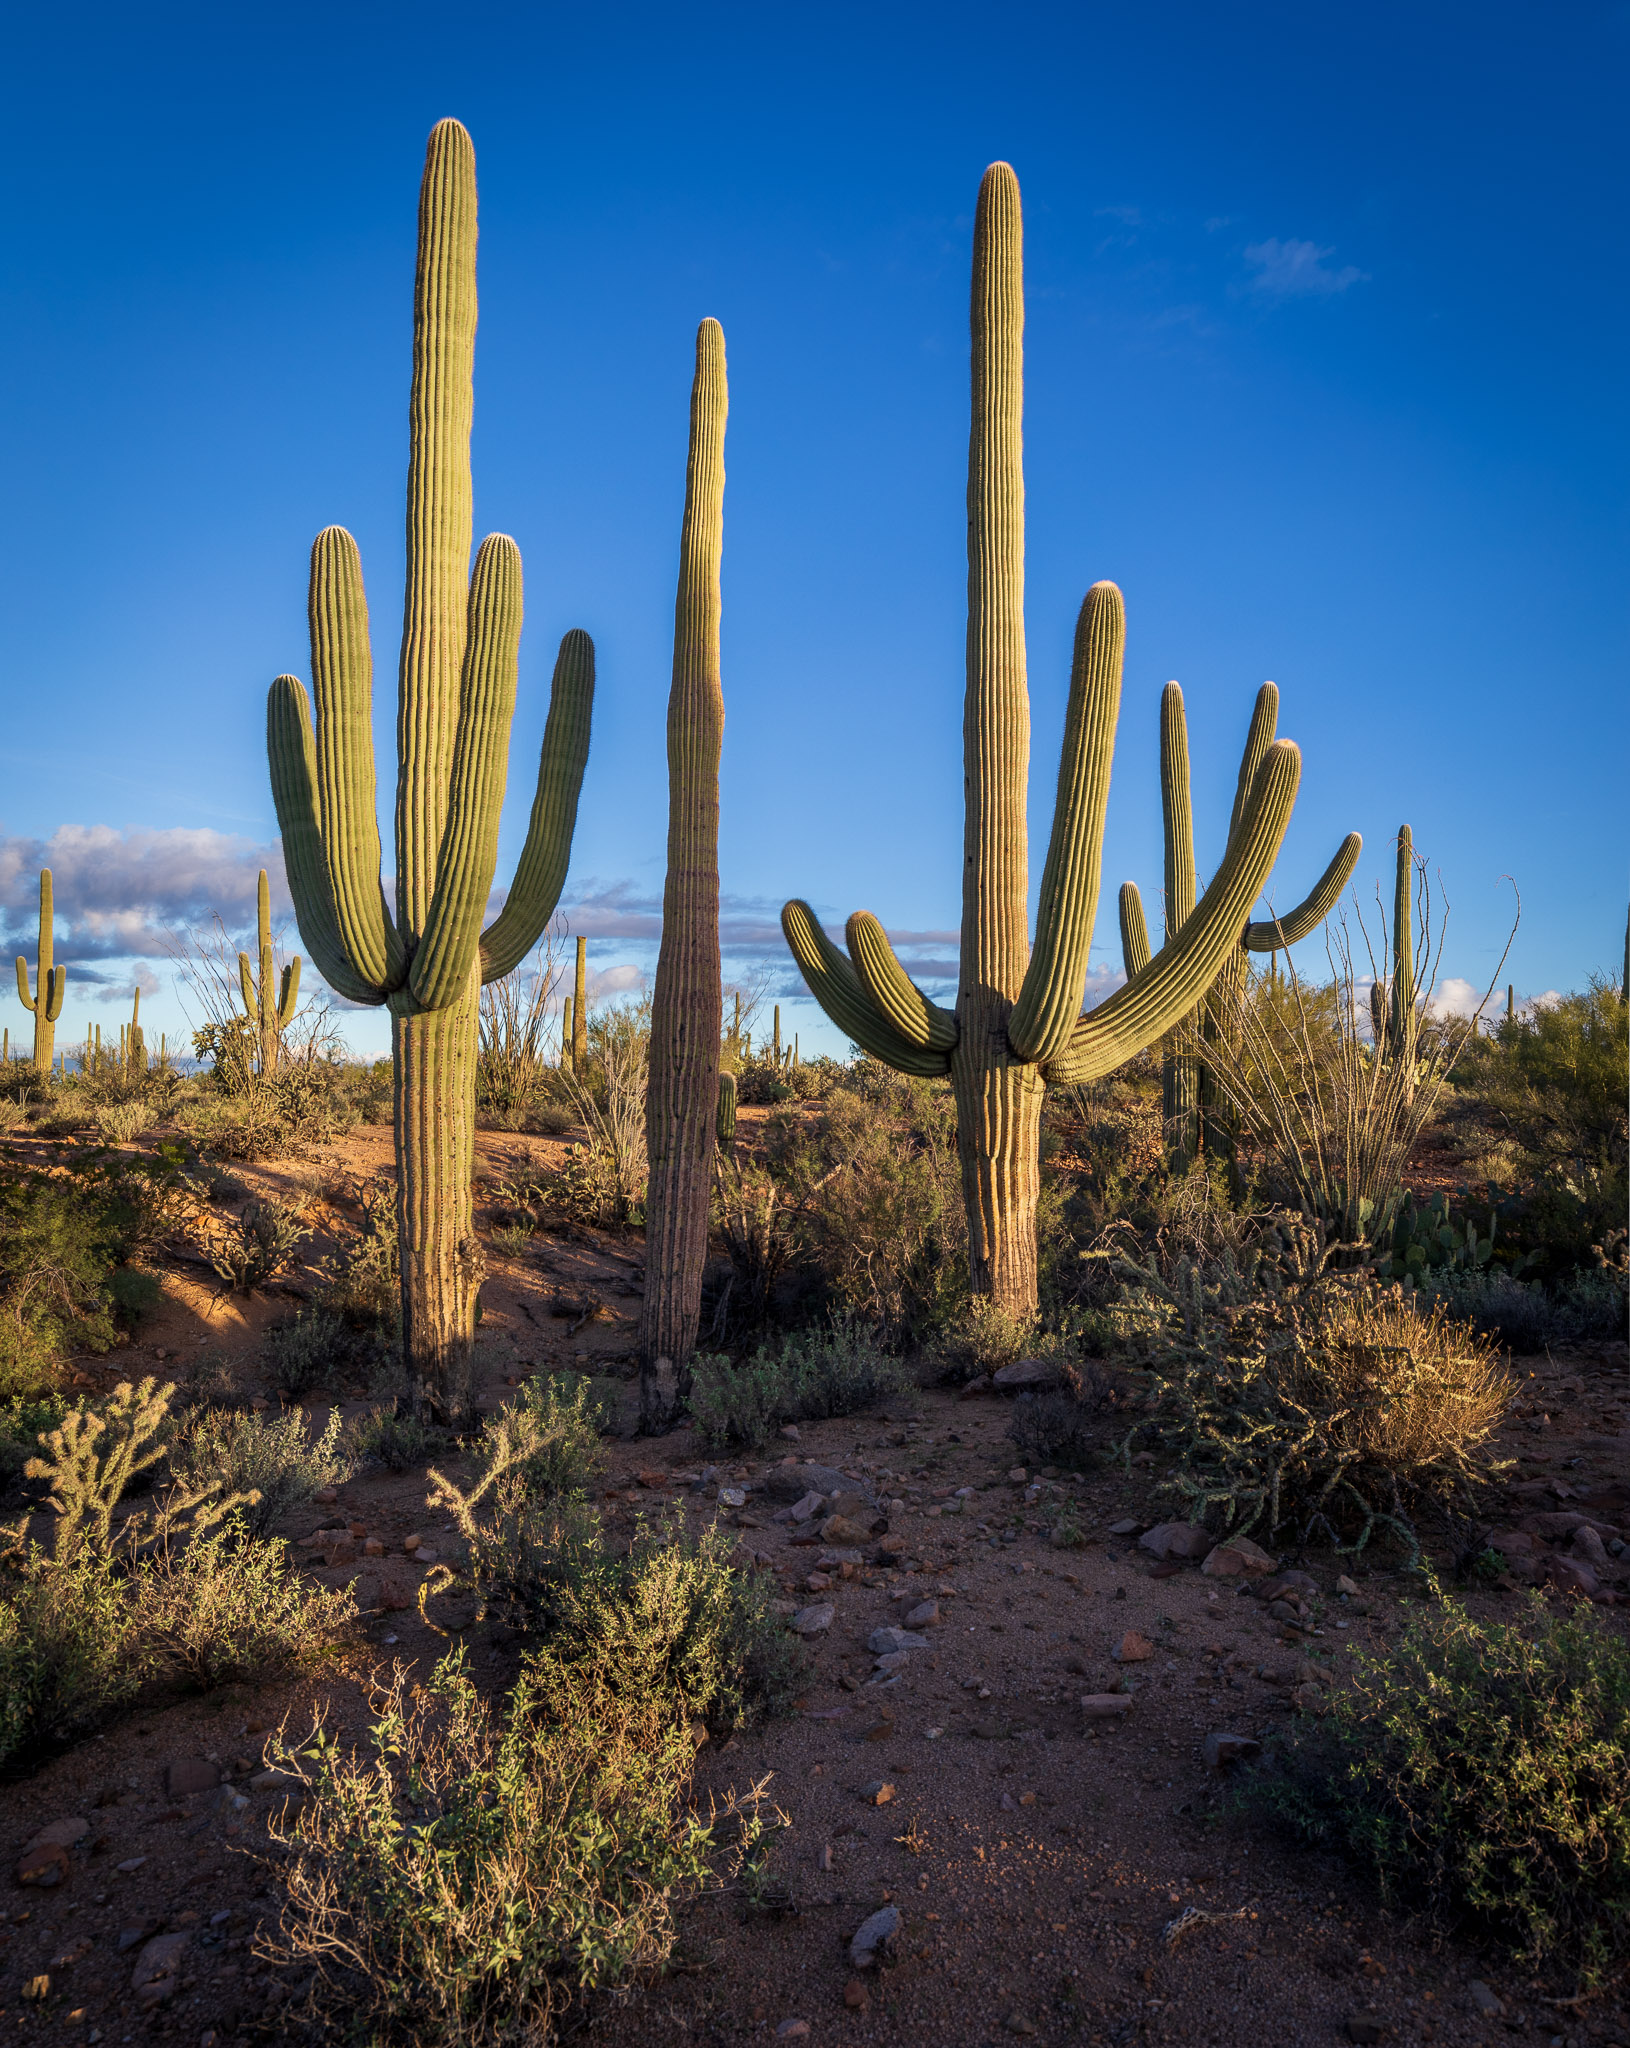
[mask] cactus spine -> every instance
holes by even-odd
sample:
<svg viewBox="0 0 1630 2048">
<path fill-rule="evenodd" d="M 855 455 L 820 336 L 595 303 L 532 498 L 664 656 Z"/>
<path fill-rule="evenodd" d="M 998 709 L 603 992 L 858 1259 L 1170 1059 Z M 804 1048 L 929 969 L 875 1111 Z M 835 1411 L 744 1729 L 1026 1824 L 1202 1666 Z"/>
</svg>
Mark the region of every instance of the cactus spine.
<svg viewBox="0 0 1630 2048">
<path fill-rule="evenodd" d="M 31 993 L 26 958 L 20 954 L 15 961 L 19 1001 L 35 1015 L 32 1060 L 42 1077 L 49 1080 L 54 1063 L 55 1024 L 61 1013 L 66 985 L 66 966 L 54 966 L 54 900 L 52 875 L 48 867 L 39 873 L 39 914 L 35 987 L 38 993 Z"/>
<path fill-rule="evenodd" d="M 738 1091 L 736 1078 L 732 1073 L 724 1072 L 719 1075 L 715 1125 L 715 1140 L 718 1147 L 727 1157 L 733 1154 L 736 1126 Z"/>
<path fill-rule="evenodd" d="M 717 320 L 707 319 L 697 332 L 667 735 L 670 805 L 662 933 L 653 993 L 646 1120 L 649 1175 L 646 1209 L 646 1278 L 640 1344 L 644 1420 L 651 1425 L 657 1359 L 673 1361 L 679 1397 L 687 1395 L 699 1313 L 715 1141 L 722 1101 L 719 1079 L 722 996 L 720 968 L 718 851 L 719 777 L 724 721 L 720 652 L 724 445 L 728 400 L 724 337 Z"/>
<path fill-rule="evenodd" d="M 1203 1005 L 1169 1035 L 1163 1065 L 1163 1104 L 1169 1160 L 1181 1172 L 1202 1148 L 1232 1157 L 1235 1133 L 1233 1113 L 1214 1086 L 1204 1055 L 1204 1045 L 1229 1028 L 1232 1010 L 1243 990 L 1251 953 L 1271 955 L 1308 937 L 1330 914 L 1352 874 L 1363 846 L 1360 834 L 1350 832 L 1309 895 L 1284 917 L 1246 924 Z M 1194 909 L 1197 889 L 1186 712 L 1182 689 L 1174 680 L 1163 690 L 1160 717 L 1162 803 L 1165 857 L 1165 932 L 1168 943 L 1180 933 Z M 1269 681 L 1259 689 L 1240 765 L 1227 845 L 1231 849 L 1243 822 L 1256 776 L 1275 737 L 1279 701 L 1277 687 Z M 1135 973 L 1134 956 L 1147 961 L 1149 946 L 1136 884 L 1126 883 L 1121 892 L 1122 945 L 1128 977 Z"/>
<path fill-rule="evenodd" d="M 955 1013 L 930 1001 L 906 976 L 875 917 L 859 911 L 847 923 L 848 957 L 829 941 L 806 903 L 785 905 L 782 926 L 808 985 L 834 1022 L 873 1055 L 909 1074 L 950 1075 L 955 1090 L 973 1293 L 1014 1314 L 1032 1316 L 1037 1304 L 1036 1212 L 1041 1104 L 1047 1084 L 1084 1082 L 1111 1071 L 1189 1014 L 1215 979 L 1267 877 L 1289 819 L 1299 777 L 1299 753 L 1286 741 L 1266 751 L 1238 837 L 1182 933 L 1090 1016 L 1080 1013 L 1097 899 L 1124 641 L 1122 595 L 1107 581 L 1088 590 L 1077 624 L 1065 734 L 1033 951 L 1027 925 L 1026 785 L 1029 727 L 1023 616 L 1024 538 L 1022 454 L 1022 232 L 1018 183 L 1009 165 L 997 163 L 984 174 L 976 216 L 971 304 L 971 421 L 968 482 L 968 605 L 964 715 L 965 843 L 960 969 Z"/>
<path fill-rule="evenodd" d="M 576 942 L 574 992 L 570 1016 L 572 1039 L 572 1064 L 575 1071 L 583 1072 L 587 1058 L 586 940 L 579 936 Z"/>
<path fill-rule="evenodd" d="M 293 1017 L 298 1000 L 301 960 L 297 954 L 284 968 L 280 985 L 276 978 L 271 929 L 268 871 L 263 868 L 259 873 L 257 896 L 257 932 L 258 990 L 256 985 L 255 968 L 247 952 L 239 951 L 240 988 L 246 1016 L 257 1031 L 259 1047 L 259 1072 L 266 1077 L 274 1072 L 278 1063 L 282 1036 Z"/>
<path fill-rule="evenodd" d="M 417 1404 L 446 1417 L 462 1407 L 482 1263 L 470 1201 L 479 984 L 506 975 L 529 952 L 553 911 L 566 870 L 590 728 L 594 648 L 584 633 L 568 633 L 560 646 L 526 842 L 503 910 L 484 932 L 480 922 L 494 874 L 522 620 L 522 564 L 513 540 L 489 535 L 470 566 L 472 522 L 470 447 L 476 314 L 476 189 L 473 145 L 460 123 L 444 119 L 430 135 L 420 196 L 411 398 L 404 620 L 399 666 L 395 918 L 381 890 L 371 723 L 372 669 L 360 555 L 344 528 L 327 528 L 313 544 L 309 603 L 315 724 L 305 689 L 290 675 L 275 679 L 268 700 L 268 754 L 290 883 L 305 949 L 337 993 L 391 1011 L 404 1351 Z"/>
</svg>

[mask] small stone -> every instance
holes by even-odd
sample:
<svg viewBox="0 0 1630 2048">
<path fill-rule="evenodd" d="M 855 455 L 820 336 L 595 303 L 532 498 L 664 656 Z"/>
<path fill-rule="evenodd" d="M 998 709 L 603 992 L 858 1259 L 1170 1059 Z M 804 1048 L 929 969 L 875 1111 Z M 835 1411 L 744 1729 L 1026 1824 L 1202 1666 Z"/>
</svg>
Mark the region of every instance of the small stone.
<svg viewBox="0 0 1630 2048">
<path fill-rule="evenodd" d="M 840 1514 L 829 1515 L 821 1524 L 819 1533 L 823 1541 L 829 1544 L 858 1546 L 864 1543 L 872 1532 L 869 1528 L 858 1521 Z"/>
<path fill-rule="evenodd" d="M 1261 1753 L 1261 1743 L 1256 1739 L 1230 1732 L 1214 1732 L 1206 1736 L 1204 1744 L 1204 1758 L 1207 1766 L 1215 1770 L 1256 1757 Z"/>
<path fill-rule="evenodd" d="M 1390 2027 L 1378 2013 L 1367 2011 L 1351 2014 L 1346 2021 L 1346 2033 L 1351 2042 L 1371 2048 L 1387 2039 L 1390 2033 Z"/>
<path fill-rule="evenodd" d="M 809 2022 L 801 2018 L 789 2018 L 779 2024 L 776 2031 L 776 2039 L 781 2040 L 807 2039 L 812 2031 Z"/>
<path fill-rule="evenodd" d="M 896 1731 L 896 1724 L 892 1717 L 886 1714 L 864 1731 L 863 1739 L 868 1742 L 881 1742 L 891 1739 Z"/>
<path fill-rule="evenodd" d="M 1080 1696 L 1080 1706 L 1087 1720 L 1114 1720 L 1126 1714 L 1132 1702 L 1132 1696 L 1128 1694 L 1091 1694 Z"/>
<path fill-rule="evenodd" d="M 307 1788 L 305 1779 L 295 1772 L 277 1768 L 269 1768 L 255 1775 L 250 1781 L 253 1791 L 303 1791 Z"/>
<path fill-rule="evenodd" d="M 217 1765 L 203 1759 L 186 1759 L 169 1763 L 165 1773 L 165 1788 L 171 1798 L 179 1798 L 213 1789 L 220 1783 L 220 1772 Z"/>
<path fill-rule="evenodd" d="M 834 1606 L 830 1601 L 813 1603 L 798 1610 L 790 1617 L 788 1626 L 801 1636 L 808 1637 L 823 1633 L 831 1627 L 835 1614 Z"/>
<path fill-rule="evenodd" d="M 805 1581 L 806 1590 L 812 1593 L 821 1593 L 829 1590 L 831 1583 L 830 1575 L 821 1571 L 810 1572 Z"/>
<path fill-rule="evenodd" d="M 1138 1540 L 1140 1548 L 1148 1550 L 1160 1561 L 1201 1559 L 1213 1545 L 1213 1538 L 1198 1524 L 1187 1522 L 1165 1522 L 1145 1531 Z"/>
<path fill-rule="evenodd" d="M 59 1844 L 67 1849 L 75 1846 L 90 1833 L 90 1822 L 83 1817 L 66 1817 L 47 1824 L 33 1836 L 33 1844 Z"/>
<path fill-rule="evenodd" d="M 1008 1482 L 1021 1485 L 1026 1483 L 1028 1475 L 1026 1467 L 1019 1465 L 1009 1469 L 1007 1474 Z"/>
<path fill-rule="evenodd" d="M 988 1395 L 992 1390 L 992 1383 L 989 1375 L 981 1374 L 966 1383 L 959 1391 L 958 1400 L 966 1400 Z"/>
<path fill-rule="evenodd" d="M 1246 1537 L 1234 1537 L 1220 1543 L 1206 1555 L 1201 1567 L 1203 1574 L 1214 1576 L 1243 1576 L 1255 1578 L 1265 1576 L 1273 1571 L 1275 1559 Z"/>
<path fill-rule="evenodd" d="M 895 1787 L 887 1781 L 872 1781 L 862 1788 L 861 1796 L 866 1803 L 879 1807 L 892 1802 L 895 1796 Z"/>
<path fill-rule="evenodd" d="M 1582 1561 L 1570 1557 L 1554 1556 L 1546 1562 L 1545 1575 L 1550 1585 L 1563 1594 L 1570 1594 L 1593 1600 L 1599 1592 L 1599 1584 L 1590 1566 Z"/>
<path fill-rule="evenodd" d="M 1017 1361 L 1001 1368 L 990 1376 L 993 1389 L 1002 1392 L 1048 1389 L 1063 1384 L 1064 1370 L 1061 1362 L 1054 1359 L 1031 1358 Z"/>
<path fill-rule="evenodd" d="M 879 1654 L 875 1659 L 874 1670 L 877 1674 L 888 1676 L 897 1673 L 905 1668 L 911 1659 L 909 1650 Z"/>
<path fill-rule="evenodd" d="M 936 1625 L 940 1620 L 940 1609 L 937 1600 L 925 1600 L 912 1608 L 905 1616 L 905 1624 L 908 1629 L 919 1630 Z"/>
<path fill-rule="evenodd" d="M 1338 1576 L 1336 1583 L 1336 1591 L 1339 1596 L 1358 1597 L 1359 1589 L 1356 1583 L 1350 1576 L 1344 1574 Z"/>
<path fill-rule="evenodd" d="M 147 1855 L 141 1855 L 122 1862 L 115 1866 L 117 1874 L 131 1874 L 142 1867 L 148 1860 Z"/>
<path fill-rule="evenodd" d="M 868 1969 L 876 1965 L 879 1951 L 892 1942 L 899 1930 L 901 1918 L 898 1908 L 889 1905 L 870 1915 L 861 1925 L 851 1939 L 849 1950 L 851 1965 L 857 1970 Z"/>
<path fill-rule="evenodd" d="M 736 1486 L 721 1486 L 717 1493 L 717 1501 L 721 1506 L 738 1509 L 745 1507 L 747 1500 L 747 1493 L 743 1488 Z"/>
<path fill-rule="evenodd" d="M 1137 1630 L 1127 1630 L 1111 1653 L 1113 1660 L 1122 1663 L 1147 1661 L 1154 1656 L 1154 1644 Z"/>
<path fill-rule="evenodd" d="M 1486 2018 L 1499 2018 L 1504 2016 L 1505 2007 L 1503 2002 L 1483 1980 L 1472 1980 L 1468 1987 L 1469 1996 L 1476 2010 Z"/>
<path fill-rule="evenodd" d="M 144 1945 L 132 1976 L 131 1987 L 139 2006 L 146 2010 L 168 2002 L 179 1987 L 181 1959 L 191 1940 L 191 1933 L 184 1931 L 155 1937 Z"/>
<path fill-rule="evenodd" d="M 423 1540 L 422 1536 L 416 1531 L 406 1536 L 403 1541 L 403 1550 L 410 1554 L 418 1550 Z"/>
<path fill-rule="evenodd" d="M 326 1487 L 317 1490 L 312 1497 L 318 1505 L 331 1505 L 335 1503 L 338 1497 L 336 1488 Z"/>
<path fill-rule="evenodd" d="M 826 1504 L 824 1496 L 818 1492 L 810 1491 L 793 1504 L 789 1511 L 790 1520 L 800 1524 L 810 1520 L 825 1509 Z"/>
<path fill-rule="evenodd" d="M 1597 1572 L 1606 1571 L 1609 1562 L 1606 1549 L 1600 1536 L 1590 1524 L 1582 1523 L 1574 1530 L 1571 1540 L 1571 1547 Z"/>
<path fill-rule="evenodd" d="M 22 1986 L 22 1996 L 26 2001 L 43 2001 L 50 1995 L 51 1979 L 48 1974 L 39 1974 L 25 1980 Z"/>
<path fill-rule="evenodd" d="M 19 1884 L 47 1888 L 54 1887 L 69 1875 L 70 1858 L 67 1846 L 59 1843 L 36 1843 L 25 1849 L 16 1866 L 16 1879 Z"/>
<path fill-rule="evenodd" d="M 1020 2012 L 1014 2011 L 1007 2016 L 1003 2023 L 1006 2031 L 1013 2034 L 1023 2036 L 1036 2036 L 1037 2026 Z"/>
<path fill-rule="evenodd" d="M 368 1532 L 365 1524 L 359 1521 L 352 1521 L 347 1526 L 347 1531 L 354 1540 L 362 1541 L 366 1539 Z"/>
<path fill-rule="evenodd" d="M 779 1434 L 782 1439 L 794 1443 L 801 1441 L 801 1432 L 796 1424 L 788 1424 L 781 1427 Z"/>
<path fill-rule="evenodd" d="M 1113 1536 L 1124 1537 L 1136 1535 L 1143 1526 L 1136 1518 L 1126 1518 L 1109 1525 L 1107 1533 Z"/>
<path fill-rule="evenodd" d="M 883 1626 L 874 1630 L 868 1638 L 867 1647 L 874 1656 L 882 1656 L 930 1646 L 926 1637 L 913 1631 L 895 1626 Z"/>
<path fill-rule="evenodd" d="M 363 1545 L 363 1553 L 365 1557 L 373 1558 L 383 1556 L 385 1552 L 385 1543 L 377 1537 L 367 1537 Z"/>
<path fill-rule="evenodd" d="M 850 2011 L 863 2012 L 868 2011 L 870 2004 L 870 1994 L 866 1986 L 857 1978 L 852 1978 L 845 1984 L 844 1995 L 844 2004 Z"/>
</svg>

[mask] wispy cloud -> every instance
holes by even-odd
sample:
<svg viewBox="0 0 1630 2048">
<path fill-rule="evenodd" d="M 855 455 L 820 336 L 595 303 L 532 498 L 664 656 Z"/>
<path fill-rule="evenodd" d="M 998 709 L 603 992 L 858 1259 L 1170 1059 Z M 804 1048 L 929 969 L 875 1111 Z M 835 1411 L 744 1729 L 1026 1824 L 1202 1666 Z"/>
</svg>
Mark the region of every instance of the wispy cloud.
<svg viewBox="0 0 1630 2048">
<path fill-rule="evenodd" d="M 1255 273 L 1249 281 L 1249 288 L 1267 297 L 1333 296 L 1369 279 L 1369 274 L 1350 264 L 1334 269 L 1327 261 L 1334 253 L 1333 248 L 1322 248 L 1311 241 L 1273 238 L 1245 246 L 1244 257 Z"/>
<path fill-rule="evenodd" d="M 230 931 L 243 931 L 254 923 L 258 870 L 268 868 L 275 917 L 291 914 L 279 847 L 208 829 L 123 830 L 103 825 L 64 825 L 46 839 L 0 834 L 0 932 L 6 944 L 33 957 L 37 931 L 39 870 L 49 866 L 53 875 L 57 959 L 69 963 L 131 959 L 165 950 L 168 930 L 178 925 L 201 923 L 217 912 Z M 103 978 L 88 971 L 81 979 L 94 983 Z"/>
</svg>

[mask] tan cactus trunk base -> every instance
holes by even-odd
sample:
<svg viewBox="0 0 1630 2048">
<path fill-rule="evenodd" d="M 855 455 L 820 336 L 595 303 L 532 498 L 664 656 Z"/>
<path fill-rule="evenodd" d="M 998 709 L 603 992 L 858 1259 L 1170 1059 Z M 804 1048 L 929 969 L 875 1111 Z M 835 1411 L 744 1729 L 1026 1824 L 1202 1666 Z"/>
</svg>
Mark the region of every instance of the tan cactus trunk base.
<svg viewBox="0 0 1630 2048">
<path fill-rule="evenodd" d="M 447 1009 L 393 1017 L 399 1252 L 404 1354 L 416 1409 L 445 1422 L 459 1422 L 468 1406 L 476 1305 L 485 1265 L 474 1229 L 471 1196 L 479 975 L 473 966 L 467 993 Z"/>
<path fill-rule="evenodd" d="M 957 1105 L 958 1143 L 969 1232 L 970 1293 L 1004 1314 L 1027 1321 L 1038 1309 L 1037 1217 L 1040 1123 L 1045 1090 L 1038 1068 L 1009 1062 L 1001 1029 L 969 1030 L 972 1019 L 965 1010 L 964 1033 L 952 1061 L 952 1080 Z M 982 1040 L 986 1057 L 977 1056 Z"/>
</svg>

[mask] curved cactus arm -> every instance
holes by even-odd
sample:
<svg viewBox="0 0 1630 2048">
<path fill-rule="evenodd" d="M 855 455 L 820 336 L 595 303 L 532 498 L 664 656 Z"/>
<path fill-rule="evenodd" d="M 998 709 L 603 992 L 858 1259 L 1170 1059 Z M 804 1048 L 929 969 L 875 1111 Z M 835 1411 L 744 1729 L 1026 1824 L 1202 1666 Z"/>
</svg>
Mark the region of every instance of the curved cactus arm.
<svg viewBox="0 0 1630 2048">
<path fill-rule="evenodd" d="M 292 1020 L 298 1003 L 301 969 L 301 959 L 296 956 L 284 967 L 276 1013 L 277 1025 L 280 1031 L 286 1029 Z"/>
<path fill-rule="evenodd" d="M 1040 888 L 1035 944 L 1007 1029 L 1009 1043 L 1023 1060 L 1045 1063 L 1065 1048 L 1080 1013 L 1101 879 L 1103 833 L 1121 691 L 1125 633 L 1124 603 L 1118 587 L 1104 580 L 1090 588 L 1080 608 L 1075 637 L 1070 692 L 1049 847 Z"/>
<path fill-rule="evenodd" d="M 66 966 L 57 966 L 52 969 L 48 978 L 49 986 L 46 1014 L 48 1021 L 54 1023 L 60 1016 L 65 995 L 66 977 Z"/>
<path fill-rule="evenodd" d="M 383 898 L 372 721 L 372 671 L 367 606 L 359 554 L 353 537 L 336 525 L 319 533 L 311 548 L 308 610 L 316 723 L 319 813 L 339 935 L 351 960 L 366 979 L 387 990 L 399 987 L 405 975 L 406 954 Z"/>
<path fill-rule="evenodd" d="M 1162 948 L 1149 965 L 1095 1010 L 1080 1019 L 1063 1054 L 1043 1071 L 1048 1083 L 1082 1083 L 1111 1071 L 1161 1036 L 1198 1004 L 1237 945 L 1249 909 L 1270 873 L 1294 805 L 1300 774 L 1300 754 L 1294 744 L 1283 740 L 1269 748 L 1235 842 L 1180 935 Z"/>
<path fill-rule="evenodd" d="M 339 937 L 318 817 L 316 755 L 307 695 L 301 682 L 286 674 L 275 679 L 268 694 L 268 761 L 287 874 L 301 935 L 318 968 L 336 992 L 350 1000 L 371 1005 L 382 1002 L 386 991 L 360 974 L 352 964 Z"/>
<path fill-rule="evenodd" d="M 19 999 L 25 1009 L 33 1012 L 36 1007 L 36 998 L 30 993 L 29 972 L 25 956 L 19 955 L 16 959 L 16 974 Z"/>
<path fill-rule="evenodd" d="M 868 912 L 856 911 L 847 922 L 846 937 L 849 953 L 856 975 L 888 1022 L 912 1045 L 947 1054 L 958 1042 L 958 1025 L 954 1014 L 938 1005 L 920 991 L 901 966 L 878 920 Z"/>
<path fill-rule="evenodd" d="M 1362 850 L 1362 836 L 1355 832 L 1349 834 L 1310 894 L 1284 917 L 1251 923 L 1246 928 L 1242 942 L 1247 952 L 1270 953 L 1282 950 L 1310 936 L 1330 915 L 1352 875 Z"/>
<path fill-rule="evenodd" d="M 900 1072 L 927 1077 L 945 1076 L 949 1071 L 950 1054 L 910 1043 L 894 1028 L 856 974 L 849 960 L 826 936 L 808 903 L 795 899 L 783 906 L 781 919 L 784 935 L 809 989 L 831 1020 L 863 1049 Z"/>
<path fill-rule="evenodd" d="M 414 998 L 424 1009 L 444 1009 L 465 991 L 494 874 L 516 687 L 523 604 L 522 566 L 518 547 L 505 535 L 491 535 L 481 543 L 470 585 L 467 638 L 449 797 L 431 908 L 409 977 Z"/>
<path fill-rule="evenodd" d="M 589 750 L 595 678 L 595 648 L 589 634 L 575 628 L 563 637 L 554 669 L 549 713 L 540 752 L 536 789 L 527 836 L 503 910 L 480 939 L 482 980 L 487 983 L 512 971 L 536 943 L 553 913 L 566 877 L 583 774 Z"/>
<path fill-rule="evenodd" d="M 1169 941 L 1177 935 L 1195 908 L 1197 884 L 1194 854 L 1190 768 L 1185 706 L 1181 686 L 1174 680 L 1163 689 L 1160 711 L 1160 751 L 1164 849 L 1165 937 Z"/>
<path fill-rule="evenodd" d="M 1263 760 L 1275 737 L 1279 702 L 1277 686 L 1269 680 L 1259 688 L 1242 758 L 1229 828 L 1230 841 L 1238 830 Z"/>
<path fill-rule="evenodd" d="M 1129 881 L 1121 885 L 1118 902 L 1119 922 L 1125 972 L 1129 981 L 1148 967 L 1151 955 L 1147 926 L 1140 895 L 1135 883 Z"/>
</svg>

